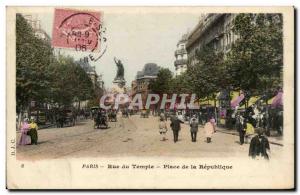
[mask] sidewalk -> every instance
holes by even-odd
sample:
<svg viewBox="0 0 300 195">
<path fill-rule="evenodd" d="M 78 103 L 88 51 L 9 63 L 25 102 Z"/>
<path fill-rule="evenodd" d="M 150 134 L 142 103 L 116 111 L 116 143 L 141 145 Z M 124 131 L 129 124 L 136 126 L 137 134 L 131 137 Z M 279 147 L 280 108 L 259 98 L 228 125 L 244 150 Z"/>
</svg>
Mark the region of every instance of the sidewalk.
<svg viewBox="0 0 300 195">
<path fill-rule="evenodd" d="M 284 146 L 283 143 L 282 136 L 275 136 L 277 135 L 271 132 L 271 136 L 269 137 L 267 137 L 269 141 L 270 144 L 272 144 L 280 146 Z M 239 136 L 239 132 L 238 134 L 237 130 L 231 129 L 232 130 L 228 129 L 222 128 L 217 126 L 216 131 L 221 133 L 228 134 L 232 135 Z M 189 125 L 189 122 L 185 121 L 185 124 L 188 125 Z M 199 127 L 204 127 L 203 125 L 199 125 Z"/>
<path fill-rule="evenodd" d="M 55 124 L 47 124 L 43 125 L 38 125 L 38 130 L 44 130 L 51 127 L 55 127 L 57 125 Z M 21 129 L 17 129 L 16 133 L 17 131 L 17 133 L 21 133 L 20 130 Z"/>
<path fill-rule="evenodd" d="M 267 137 L 269 141 L 270 144 L 278 145 L 279 146 L 283 146 L 283 143 L 282 136 L 277 136 L 279 137 L 272 135 L 274 136 Z M 223 128 L 217 127 L 216 131 L 219 132 L 223 133 L 228 134 L 239 136 L 239 133 L 235 130 L 228 130 Z"/>
</svg>

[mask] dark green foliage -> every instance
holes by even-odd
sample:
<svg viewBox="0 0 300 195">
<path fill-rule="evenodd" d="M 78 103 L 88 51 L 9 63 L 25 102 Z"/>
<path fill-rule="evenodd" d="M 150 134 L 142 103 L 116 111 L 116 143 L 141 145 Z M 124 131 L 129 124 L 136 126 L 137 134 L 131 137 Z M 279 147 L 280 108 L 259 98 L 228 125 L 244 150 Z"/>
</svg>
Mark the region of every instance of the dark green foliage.
<svg viewBox="0 0 300 195">
<path fill-rule="evenodd" d="M 241 89 L 249 92 L 252 94 L 262 94 L 269 90 L 273 90 L 282 84 L 283 51 L 282 16 L 279 14 L 239 14 L 236 18 L 234 24 L 234 32 L 240 37 L 233 46 L 231 51 L 228 55 L 226 63 L 228 71 L 232 78 L 231 81 L 231 85 L 236 89 Z"/>
<path fill-rule="evenodd" d="M 153 93 L 162 94 L 167 93 L 171 93 L 172 91 L 172 72 L 167 68 L 161 68 L 158 73 L 157 78 L 157 79 L 151 82 L 150 81 L 149 88 Z"/>
<path fill-rule="evenodd" d="M 77 101 L 87 100 L 93 95 L 94 91 L 93 83 L 89 77 L 81 67 L 75 63 L 73 58 L 60 56 L 58 60 L 54 56 L 50 43 L 36 37 L 31 27 L 21 15 L 17 13 L 16 20 L 16 88 L 17 110 L 22 110 L 26 109 L 31 101 L 35 101 L 41 103 L 50 103 L 62 105 L 69 105 L 76 100 Z"/>
</svg>

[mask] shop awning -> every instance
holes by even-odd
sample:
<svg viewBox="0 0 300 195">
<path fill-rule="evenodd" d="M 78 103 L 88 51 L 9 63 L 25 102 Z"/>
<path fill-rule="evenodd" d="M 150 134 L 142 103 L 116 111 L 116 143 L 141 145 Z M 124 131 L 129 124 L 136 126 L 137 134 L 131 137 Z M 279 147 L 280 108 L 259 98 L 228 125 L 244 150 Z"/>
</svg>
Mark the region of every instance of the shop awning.
<svg viewBox="0 0 300 195">
<path fill-rule="evenodd" d="M 214 104 L 215 102 L 214 101 L 216 100 L 213 99 L 200 99 L 199 101 L 195 101 L 195 104 L 201 107 L 202 106 L 215 106 Z M 219 107 L 219 102 L 217 99 L 216 101 L 216 107 Z"/>
<path fill-rule="evenodd" d="M 248 106 L 251 106 L 257 102 L 260 98 L 260 96 L 253 96 L 252 98 L 251 96 L 248 102 Z M 240 106 L 239 105 L 239 109 L 241 109 L 245 108 L 245 104 L 244 104 Z"/>
<path fill-rule="evenodd" d="M 244 94 L 242 92 L 240 95 L 236 96 L 236 92 L 233 92 L 233 96 L 234 95 L 231 101 L 231 108 L 234 108 L 239 105 L 241 101 L 245 98 Z"/>
<path fill-rule="evenodd" d="M 279 91 L 275 97 L 274 97 L 272 101 L 271 106 L 273 108 L 279 107 L 283 105 L 283 93 L 281 90 L 280 93 Z"/>
</svg>

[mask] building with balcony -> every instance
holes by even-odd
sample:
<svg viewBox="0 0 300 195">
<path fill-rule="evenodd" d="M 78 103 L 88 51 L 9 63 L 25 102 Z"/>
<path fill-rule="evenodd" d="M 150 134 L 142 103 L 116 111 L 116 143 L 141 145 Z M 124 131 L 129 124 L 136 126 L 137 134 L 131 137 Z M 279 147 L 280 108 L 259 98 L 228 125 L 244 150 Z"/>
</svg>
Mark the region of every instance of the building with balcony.
<svg viewBox="0 0 300 195">
<path fill-rule="evenodd" d="M 184 34 L 181 38 L 177 44 L 177 48 L 175 52 L 175 56 L 176 60 L 175 59 L 174 64 L 176 72 L 176 76 L 177 76 L 186 71 L 187 67 L 187 56 L 186 45 L 188 38 L 188 34 Z"/>
<path fill-rule="evenodd" d="M 202 17 L 199 22 L 189 35 L 187 40 L 186 47 L 188 58 L 188 65 L 193 65 L 198 63 L 197 55 L 200 53 L 202 48 L 206 46 L 213 47 L 216 51 L 225 53 L 229 52 L 234 42 L 238 39 L 237 35 L 233 33 L 233 23 L 235 18 L 237 14 L 215 14 L 207 14 Z"/>
</svg>

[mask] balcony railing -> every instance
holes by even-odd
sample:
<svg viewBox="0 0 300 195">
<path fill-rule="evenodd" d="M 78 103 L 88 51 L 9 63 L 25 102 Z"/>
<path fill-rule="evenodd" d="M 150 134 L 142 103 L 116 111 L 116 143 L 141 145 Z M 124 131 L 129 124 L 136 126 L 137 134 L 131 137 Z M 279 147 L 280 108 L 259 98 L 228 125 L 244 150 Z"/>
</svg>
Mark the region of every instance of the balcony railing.
<svg viewBox="0 0 300 195">
<path fill-rule="evenodd" d="M 181 60 L 176 60 L 174 63 L 175 66 L 180 65 L 188 64 L 187 63 L 187 59 L 179 59 Z"/>
<path fill-rule="evenodd" d="M 179 49 L 181 50 L 176 50 L 175 52 L 175 56 L 183 54 L 187 54 L 187 51 L 184 49 Z"/>
</svg>

